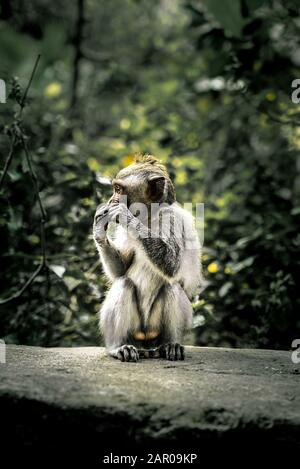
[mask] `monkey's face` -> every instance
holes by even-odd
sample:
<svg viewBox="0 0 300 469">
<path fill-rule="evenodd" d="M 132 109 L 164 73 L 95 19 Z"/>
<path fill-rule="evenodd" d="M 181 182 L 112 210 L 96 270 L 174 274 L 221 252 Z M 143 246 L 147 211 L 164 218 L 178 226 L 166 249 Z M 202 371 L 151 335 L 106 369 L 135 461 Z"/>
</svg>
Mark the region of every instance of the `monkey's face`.
<svg viewBox="0 0 300 469">
<path fill-rule="evenodd" d="M 136 173 L 126 175 L 121 178 L 119 174 L 112 182 L 113 190 L 113 194 L 109 202 L 110 203 L 125 203 L 129 209 L 132 204 L 138 203 L 146 205 L 148 207 L 154 202 L 162 202 L 166 181 L 165 177 L 156 173 L 149 174 L 141 173 Z"/>
</svg>

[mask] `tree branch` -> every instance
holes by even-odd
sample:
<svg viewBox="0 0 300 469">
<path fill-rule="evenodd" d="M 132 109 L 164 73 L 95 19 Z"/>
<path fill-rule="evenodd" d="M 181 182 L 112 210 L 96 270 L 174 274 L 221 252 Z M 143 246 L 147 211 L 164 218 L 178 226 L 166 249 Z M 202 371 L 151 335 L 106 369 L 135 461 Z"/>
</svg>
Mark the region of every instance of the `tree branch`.
<svg viewBox="0 0 300 469">
<path fill-rule="evenodd" d="M 18 137 L 14 134 L 9 154 L 5 166 L 5 170 L 2 175 L 1 182 L 2 184 L 10 163 L 12 159 L 15 142 L 19 139 L 25 155 L 31 177 L 33 182 L 35 194 L 37 199 L 41 215 L 40 224 L 41 250 L 41 256 L 42 258 L 39 265 L 27 281 L 16 293 L 5 299 L 0 300 L 0 304 L 4 304 L 17 299 L 21 296 L 28 287 L 32 284 L 35 279 L 44 268 L 47 267 L 46 258 L 46 235 L 45 231 L 46 213 L 40 196 L 38 179 L 34 170 L 30 153 L 27 146 L 26 138 L 22 129 L 19 125 L 22 117 L 22 112 L 26 104 L 26 98 L 34 76 L 40 58 L 40 54 L 36 61 L 27 86 L 23 96 L 19 103 L 20 107 L 20 110 L 17 123 Z"/>
<path fill-rule="evenodd" d="M 27 288 L 31 285 L 34 280 L 42 270 L 44 266 L 43 263 L 40 263 L 40 264 L 38 267 L 27 281 L 23 286 L 21 289 L 20 289 L 15 293 L 9 297 L 5 299 L 0 300 L 0 304 L 5 304 L 14 300 L 15 300 L 21 296 Z"/>
<path fill-rule="evenodd" d="M 47 267 L 46 260 L 46 241 L 45 230 L 46 216 L 46 212 L 43 206 L 41 198 L 40 198 L 38 181 L 37 177 L 33 168 L 31 159 L 24 136 L 22 134 L 21 141 L 28 165 L 30 174 L 34 184 L 35 192 L 38 202 L 41 214 L 40 226 L 41 244 L 41 254 L 42 258 L 40 263 L 37 269 L 33 273 L 26 283 L 15 293 L 9 297 L 5 299 L 0 300 L 0 304 L 5 304 L 14 300 L 20 297 L 28 287 L 32 284 L 35 279 L 44 268 Z"/>
<path fill-rule="evenodd" d="M 34 77 L 41 55 L 39 54 L 35 62 L 31 75 L 24 93 L 19 103 L 20 108 L 19 112 L 18 117 L 14 123 L 18 125 L 20 120 L 21 120 L 24 107 L 25 107 L 26 101 L 27 96 Z M 12 160 L 15 147 L 18 139 L 16 133 L 14 133 L 11 143 L 9 153 L 6 159 L 1 177 L 0 182 L 0 190 L 1 190 L 3 183 Z"/>
<path fill-rule="evenodd" d="M 20 103 L 20 108 L 19 119 L 20 117 L 21 119 L 23 110 L 26 104 L 26 99 L 30 88 L 36 71 L 38 66 L 39 61 L 41 56 L 39 53 L 38 55 L 32 71 L 30 78 L 24 93 Z"/>
<path fill-rule="evenodd" d="M 34 184 L 36 197 L 37 197 L 41 215 L 40 225 L 41 235 L 41 251 L 42 259 L 41 263 L 44 267 L 46 264 L 46 245 L 45 226 L 47 215 L 45 210 L 43 206 L 39 191 L 39 187 L 38 180 L 33 167 L 30 154 L 28 150 L 27 143 L 22 135 L 22 144 L 28 165 L 32 180 Z"/>
<path fill-rule="evenodd" d="M 0 181 L 0 191 L 1 189 L 8 170 L 10 166 L 13 156 L 15 146 L 16 142 L 16 137 L 15 134 L 11 140 L 9 153 L 6 159 Z"/>
</svg>

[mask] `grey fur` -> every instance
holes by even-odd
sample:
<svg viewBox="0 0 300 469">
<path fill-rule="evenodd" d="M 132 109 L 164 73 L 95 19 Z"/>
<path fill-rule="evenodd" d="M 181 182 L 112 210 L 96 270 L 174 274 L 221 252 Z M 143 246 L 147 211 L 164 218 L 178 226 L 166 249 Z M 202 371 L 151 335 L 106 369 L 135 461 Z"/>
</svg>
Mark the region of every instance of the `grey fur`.
<svg viewBox="0 0 300 469">
<path fill-rule="evenodd" d="M 164 357 L 171 360 L 184 358 L 184 351 L 180 343 L 184 332 L 191 327 L 192 311 L 190 300 L 201 284 L 200 251 L 197 235 L 193 225 L 192 217 L 175 202 L 171 204 L 165 204 L 156 211 L 156 222 L 149 228 L 146 221 L 132 215 L 126 207 L 116 205 L 114 200 L 114 205 L 101 206 L 96 212 L 94 226 L 94 238 L 104 270 L 112 284 L 100 311 L 100 326 L 109 355 L 124 361 L 137 361 L 139 357 Z M 113 223 L 109 213 L 116 213 L 120 208 L 128 214 L 127 225 Z M 114 224 L 115 232 L 113 236 L 106 231 L 108 223 L 110 228 Z M 157 330 L 158 336 L 148 341 L 147 336 Z M 137 333 L 144 334 L 144 340 L 136 339 Z M 160 223 L 166 215 L 170 223 Z"/>
</svg>

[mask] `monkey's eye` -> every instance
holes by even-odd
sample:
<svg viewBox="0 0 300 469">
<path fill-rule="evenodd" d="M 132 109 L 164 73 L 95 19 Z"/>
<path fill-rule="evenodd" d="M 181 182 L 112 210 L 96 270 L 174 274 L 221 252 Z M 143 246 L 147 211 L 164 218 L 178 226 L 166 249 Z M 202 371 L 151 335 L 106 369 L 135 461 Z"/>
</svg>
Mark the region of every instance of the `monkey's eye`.
<svg viewBox="0 0 300 469">
<path fill-rule="evenodd" d="M 114 188 L 115 192 L 119 194 L 122 192 L 122 189 L 120 185 L 115 185 Z"/>
</svg>

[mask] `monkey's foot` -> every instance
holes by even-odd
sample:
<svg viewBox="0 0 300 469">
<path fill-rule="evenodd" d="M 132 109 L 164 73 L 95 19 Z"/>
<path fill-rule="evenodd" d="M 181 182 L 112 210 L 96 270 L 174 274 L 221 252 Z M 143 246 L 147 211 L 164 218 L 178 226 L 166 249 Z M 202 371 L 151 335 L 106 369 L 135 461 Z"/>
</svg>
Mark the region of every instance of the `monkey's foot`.
<svg viewBox="0 0 300 469">
<path fill-rule="evenodd" d="M 169 344 L 164 344 L 159 347 L 159 349 L 160 357 L 165 358 L 172 361 L 177 360 L 183 360 L 185 359 L 184 346 L 183 346 L 178 343 L 167 343 Z"/>
<path fill-rule="evenodd" d="M 113 356 L 113 357 L 118 359 L 124 362 L 124 361 L 129 362 L 129 361 L 133 362 L 137 362 L 139 359 L 139 355 L 138 351 L 134 346 L 130 345 L 124 345 L 120 347 L 109 353 Z"/>
</svg>

